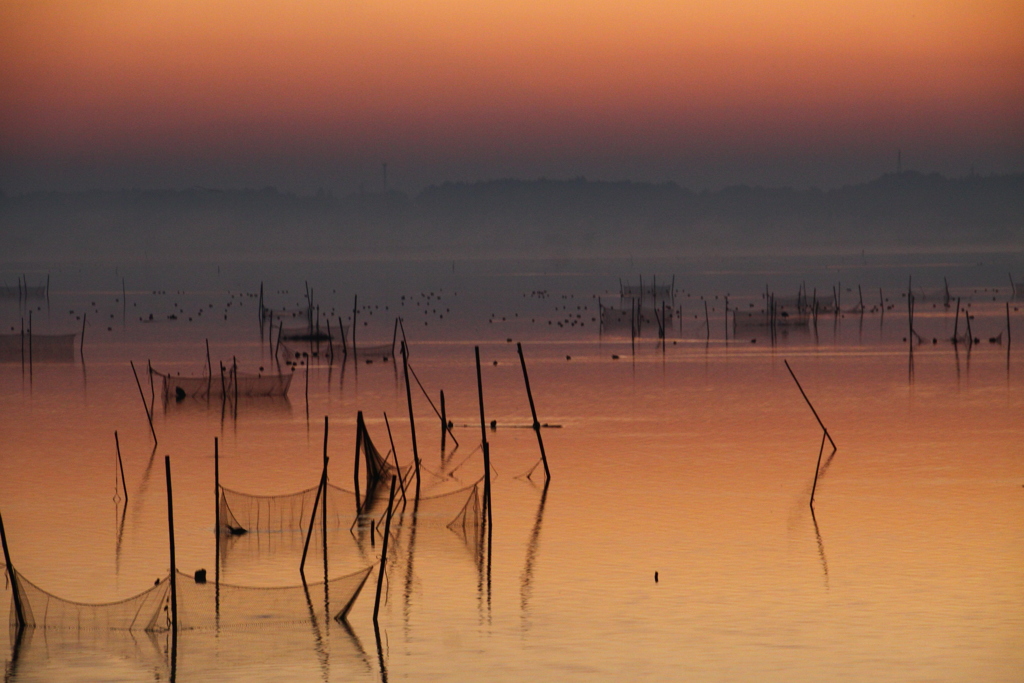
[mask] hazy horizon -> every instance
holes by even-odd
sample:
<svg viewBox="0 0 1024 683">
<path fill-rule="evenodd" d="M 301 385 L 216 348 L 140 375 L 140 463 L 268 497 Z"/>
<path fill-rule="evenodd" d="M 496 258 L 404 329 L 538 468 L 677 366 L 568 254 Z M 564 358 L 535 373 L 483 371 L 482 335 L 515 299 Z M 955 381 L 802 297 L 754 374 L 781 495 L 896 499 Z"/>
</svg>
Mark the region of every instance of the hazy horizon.
<svg viewBox="0 0 1024 683">
<path fill-rule="evenodd" d="M 869 179 L 901 167 L 955 177 L 1024 172 L 1024 6 L 999 0 L 976 3 L 765 3 L 742 0 L 699 7 L 660 2 L 620 3 L 527 2 L 509 6 L 458 1 L 347 6 L 324 3 L 170 3 L 148 0 L 129 3 L 7 3 L 0 7 L 0 186 L 7 194 L 38 190 L 271 186 L 299 193 L 376 191 L 384 187 L 382 163 L 388 163 L 388 187 L 411 193 L 441 182 L 508 178 L 585 178 L 677 184 L 697 190 L 743 185 L 833 188 Z"/>
</svg>

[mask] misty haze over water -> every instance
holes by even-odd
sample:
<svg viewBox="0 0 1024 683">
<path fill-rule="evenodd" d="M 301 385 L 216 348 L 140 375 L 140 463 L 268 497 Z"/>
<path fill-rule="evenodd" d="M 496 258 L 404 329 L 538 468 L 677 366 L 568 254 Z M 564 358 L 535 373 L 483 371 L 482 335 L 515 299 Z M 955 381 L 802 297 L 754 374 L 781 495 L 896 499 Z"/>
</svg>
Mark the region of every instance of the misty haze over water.
<svg viewBox="0 0 1024 683">
<path fill-rule="evenodd" d="M 414 195 L 393 191 L 333 196 L 328 192 L 300 196 L 271 188 L 243 190 L 213 189 L 44 192 L 0 196 L 0 221 L 6 262 L 163 260 L 417 258 L 579 258 L 761 254 L 767 248 L 778 254 L 846 253 L 899 251 L 942 252 L 979 251 L 1009 252 L 1024 249 L 1024 174 L 953 178 L 908 171 L 888 174 L 865 183 L 828 190 L 735 186 L 716 191 L 695 192 L 671 183 L 660 184 L 577 180 L 501 180 L 433 185 Z"/>
</svg>

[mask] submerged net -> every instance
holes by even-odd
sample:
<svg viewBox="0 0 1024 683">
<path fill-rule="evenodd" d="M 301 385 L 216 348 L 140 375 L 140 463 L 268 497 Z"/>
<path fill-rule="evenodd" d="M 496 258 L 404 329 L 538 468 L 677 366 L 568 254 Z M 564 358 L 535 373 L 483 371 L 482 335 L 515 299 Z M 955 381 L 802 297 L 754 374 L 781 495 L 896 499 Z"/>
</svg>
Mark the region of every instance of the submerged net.
<svg viewBox="0 0 1024 683">
<path fill-rule="evenodd" d="M 106 603 L 85 603 L 66 600 L 40 588 L 28 580 L 15 569 L 16 582 L 26 626 L 51 629 L 92 630 L 157 631 L 169 629 L 169 581 L 165 578 L 149 589 L 127 599 Z M 17 623 L 16 607 L 12 599 L 10 620 L 13 626 Z"/>
<path fill-rule="evenodd" d="M 479 491 L 479 483 L 447 493 L 430 496 L 423 496 L 417 501 L 410 501 L 405 513 L 414 513 L 418 524 L 446 527 L 466 539 L 474 538 L 479 532 L 481 521 L 481 507 Z"/>
<path fill-rule="evenodd" d="M 386 344 L 363 345 L 361 344 L 355 347 L 355 353 L 358 358 L 362 359 L 387 361 L 393 358 L 394 354 L 393 352 L 394 348 L 392 344 L 384 343 Z"/>
<path fill-rule="evenodd" d="M 226 534 L 238 534 L 252 532 L 304 532 L 309 528 L 318 486 L 289 494 L 265 496 L 249 494 L 232 490 L 222 486 L 220 498 L 220 532 Z M 357 512 L 354 493 L 328 483 L 326 496 L 327 528 L 348 527 Z M 313 520 L 314 529 L 323 526 L 323 515 L 319 510 Z"/>
<path fill-rule="evenodd" d="M 363 479 L 365 486 L 358 500 L 354 492 L 327 483 L 325 495 L 326 515 L 319 509 L 314 518 L 313 511 L 319 486 L 311 487 L 294 493 L 277 495 L 255 495 L 234 490 L 221 486 L 219 503 L 220 509 L 220 533 L 236 535 L 252 532 L 306 532 L 312 523 L 314 530 L 326 525 L 327 529 L 348 528 L 357 514 L 367 512 L 386 496 L 391 476 L 405 476 L 409 469 L 408 465 L 400 471 L 380 453 L 373 442 L 360 417 L 357 428 L 359 450 L 364 464 Z"/>
<path fill-rule="evenodd" d="M 358 596 L 372 569 L 371 565 L 347 575 L 322 582 L 283 587 L 246 587 L 212 583 L 196 583 L 191 576 L 179 572 L 177 582 L 178 629 L 248 628 L 279 624 L 309 622 L 324 616 L 333 619 L 342 619 Z"/>
<path fill-rule="evenodd" d="M 256 375 L 237 373 L 228 373 L 222 377 L 202 377 L 174 376 L 153 372 L 162 377 L 165 396 L 169 398 L 182 397 L 198 398 L 219 397 L 226 393 L 233 396 L 236 392 L 240 396 L 252 397 L 257 396 L 286 396 L 293 376 L 289 374 Z"/>
<path fill-rule="evenodd" d="M 307 622 L 322 614 L 334 619 L 343 618 L 360 592 L 372 569 L 371 566 L 338 578 L 304 585 L 267 588 L 196 582 L 192 576 L 178 572 L 176 584 L 178 629 L 258 627 L 262 625 Z M 142 593 L 121 601 L 99 604 L 81 603 L 62 599 L 36 586 L 15 571 L 26 627 L 88 631 L 165 631 L 171 627 L 170 587 L 169 577 Z M 12 600 L 11 625 L 16 626 L 18 617 Z"/>
</svg>

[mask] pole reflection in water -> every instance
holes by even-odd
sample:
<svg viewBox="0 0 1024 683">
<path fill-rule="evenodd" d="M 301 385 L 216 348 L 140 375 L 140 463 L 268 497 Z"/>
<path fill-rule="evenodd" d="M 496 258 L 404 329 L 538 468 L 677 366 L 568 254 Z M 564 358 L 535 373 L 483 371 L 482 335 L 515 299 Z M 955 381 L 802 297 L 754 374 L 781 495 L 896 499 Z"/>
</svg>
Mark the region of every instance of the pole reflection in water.
<svg viewBox="0 0 1024 683">
<path fill-rule="evenodd" d="M 521 576 L 520 587 L 520 604 L 522 628 L 524 632 L 529 629 L 529 601 L 532 594 L 532 587 L 534 568 L 538 553 L 540 536 L 550 481 L 546 480 L 543 487 L 534 522 L 529 539 L 524 565 Z"/>
</svg>

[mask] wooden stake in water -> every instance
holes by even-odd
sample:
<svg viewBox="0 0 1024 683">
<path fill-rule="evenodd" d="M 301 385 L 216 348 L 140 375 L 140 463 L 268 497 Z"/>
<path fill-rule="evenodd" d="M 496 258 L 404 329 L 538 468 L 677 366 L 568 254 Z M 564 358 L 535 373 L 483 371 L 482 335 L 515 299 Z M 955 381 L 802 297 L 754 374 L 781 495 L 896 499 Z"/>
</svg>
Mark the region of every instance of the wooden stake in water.
<svg viewBox="0 0 1024 683">
<path fill-rule="evenodd" d="M 484 461 L 484 503 L 486 507 L 488 519 L 490 515 L 490 507 L 491 499 L 489 445 L 487 439 L 482 380 L 479 346 L 475 346 L 475 354 L 480 416 L 480 422 L 482 437 L 482 449 Z"/>
<path fill-rule="evenodd" d="M 1007 340 L 1008 348 L 1012 340 L 1011 337 L 1010 312 L 1009 307 L 1009 302 L 1006 302 L 1006 318 Z"/>
<path fill-rule="evenodd" d="M 521 364 L 530 407 L 533 420 L 532 427 L 536 434 L 538 441 L 541 456 L 545 472 L 545 485 L 550 479 L 550 472 L 542 437 L 541 430 L 541 426 L 539 422 L 533 398 L 521 343 L 517 343 L 517 349 Z"/>
<path fill-rule="evenodd" d="M 212 388 L 212 364 L 210 352 L 208 337 L 205 341 L 208 366 L 207 400 L 209 400 Z"/>
<path fill-rule="evenodd" d="M 819 450 L 819 454 L 817 460 L 815 475 L 812 485 L 812 490 L 809 503 L 813 513 L 813 505 L 816 488 L 816 484 L 818 479 L 825 440 L 828 432 L 823 432 L 822 441 Z"/>
<path fill-rule="evenodd" d="M 299 568 L 303 583 L 305 583 L 304 567 L 319 505 L 321 504 L 321 500 L 325 498 L 325 492 L 327 472 L 327 464 L 329 459 L 325 459 L 322 474 L 313 505 L 307 535 L 305 540 Z"/>
<path fill-rule="evenodd" d="M 958 325 L 960 309 L 960 299 L 958 296 L 956 307 L 954 326 L 953 344 L 955 345 L 959 343 L 958 334 Z"/>
<path fill-rule="evenodd" d="M 447 425 L 446 406 L 444 392 L 442 389 L 440 393 L 441 430 L 441 454 L 443 458 L 446 451 L 446 438 L 448 429 Z"/>
<path fill-rule="evenodd" d="M 787 361 L 784 358 L 784 363 L 805 401 L 811 410 L 817 421 L 834 449 L 837 448 L 829 433 L 806 394 Z"/>
<path fill-rule="evenodd" d="M 390 533 L 390 528 L 394 504 L 396 478 L 393 474 L 391 481 L 389 499 L 389 503 L 385 520 L 385 528 L 382 540 L 382 552 L 377 582 L 373 616 L 374 625 L 377 625 L 380 602 L 387 558 L 387 552 Z"/>
<path fill-rule="evenodd" d="M 352 348 L 354 361 L 357 361 L 356 329 L 357 325 L 358 300 L 358 296 L 354 294 L 354 302 L 352 320 Z"/>
<path fill-rule="evenodd" d="M 178 625 L 177 614 L 176 571 L 174 524 L 173 517 L 173 504 L 171 470 L 169 455 L 165 455 L 165 469 L 168 512 L 169 546 L 170 562 L 170 591 L 171 625 L 172 632 L 176 632 Z"/>
<path fill-rule="evenodd" d="M 397 449 L 396 449 L 386 412 L 384 412 L 383 415 L 386 427 L 388 433 L 391 450 L 395 465 L 396 470 L 399 474 L 399 484 L 404 502 L 406 499 L 405 481 L 401 475 L 401 470 L 399 462 L 397 458 Z"/>
<path fill-rule="evenodd" d="M 219 481 L 219 441 L 218 437 L 214 437 L 214 467 L 215 489 L 215 582 L 217 610 L 219 617 L 219 575 L 220 553 L 221 521 L 220 512 L 220 501 L 221 491 Z"/>
<path fill-rule="evenodd" d="M 326 488 L 328 477 L 328 428 L 329 424 L 327 415 L 325 415 L 324 426 L 323 457 L 323 471 L 324 487 L 323 504 L 321 512 L 321 516 L 324 554 L 325 569 L 327 558 L 327 513 Z M 325 577 L 325 586 L 326 584 L 326 575 Z"/>
<path fill-rule="evenodd" d="M 357 429 L 355 450 L 354 463 L 354 481 L 356 505 L 356 513 L 358 514 L 361 508 L 361 496 L 359 476 L 360 464 L 360 456 L 363 440 L 363 432 L 364 424 L 362 411 L 358 411 L 357 416 Z"/>
<path fill-rule="evenodd" d="M 0 515 L 0 540 L 4 554 L 7 571 L 11 584 L 15 614 L 17 625 L 19 629 L 25 626 L 26 622 L 24 612 L 24 608 L 21 602 L 21 594 L 18 583 L 18 578 L 11 561 L 7 539 L 3 522 L 2 515 Z"/>
<path fill-rule="evenodd" d="M 414 464 L 416 475 L 416 498 L 418 499 L 420 495 L 421 480 L 420 473 L 420 460 L 418 455 L 418 451 L 413 408 L 409 378 L 408 357 L 408 348 L 404 339 L 401 345 L 401 351 L 403 359 L 403 368 L 411 433 L 414 460 Z"/>
<path fill-rule="evenodd" d="M 83 311 L 82 328 L 80 339 L 80 355 L 84 360 L 84 340 L 86 325 L 86 320 L 87 314 Z"/>
<path fill-rule="evenodd" d="M 128 494 L 125 481 L 125 477 L 121 453 L 120 450 L 118 433 L 115 429 L 114 436 L 115 434 L 115 443 L 122 487 L 125 505 L 127 505 L 128 499 Z"/>
<path fill-rule="evenodd" d="M 137 375 L 137 372 L 132 361 L 130 362 L 138 389 L 140 393 L 140 397 L 143 402 L 144 407 L 155 444 L 158 443 L 157 437 L 153 423 L 152 414 L 150 408 L 147 404 L 141 384 L 141 383 Z"/>
</svg>

